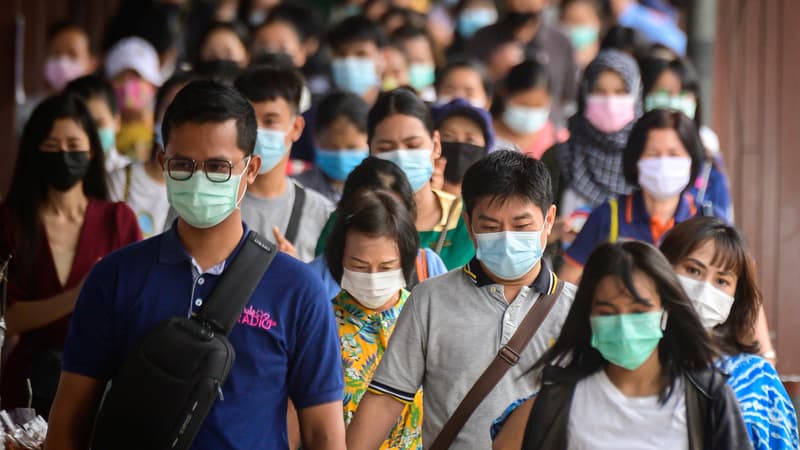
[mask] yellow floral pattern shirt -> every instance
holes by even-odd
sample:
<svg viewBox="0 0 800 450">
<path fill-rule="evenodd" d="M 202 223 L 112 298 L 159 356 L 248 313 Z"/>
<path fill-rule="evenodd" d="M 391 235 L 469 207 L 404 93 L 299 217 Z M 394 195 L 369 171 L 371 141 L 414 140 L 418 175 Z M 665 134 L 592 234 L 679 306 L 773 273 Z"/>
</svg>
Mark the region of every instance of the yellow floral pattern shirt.
<svg viewBox="0 0 800 450">
<path fill-rule="evenodd" d="M 345 381 L 344 398 L 344 413 L 345 423 L 349 425 L 360 401 L 367 389 L 375 371 L 384 353 L 398 317 L 409 296 L 409 292 L 402 290 L 400 298 L 395 306 L 383 312 L 377 312 L 361 305 L 343 289 L 332 302 L 338 327 Z M 422 449 L 422 390 L 416 393 L 413 403 L 406 405 L 399 420 L 380 449 Z"/>
</svg>

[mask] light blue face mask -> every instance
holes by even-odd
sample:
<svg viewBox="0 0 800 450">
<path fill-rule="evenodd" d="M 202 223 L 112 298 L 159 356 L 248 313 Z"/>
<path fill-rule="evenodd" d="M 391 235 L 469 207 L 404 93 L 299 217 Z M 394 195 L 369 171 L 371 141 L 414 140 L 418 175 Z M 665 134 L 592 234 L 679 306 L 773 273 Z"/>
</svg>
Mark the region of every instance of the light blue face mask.
<svg viewBox="0 0 800 450">
<path fill-rule="evenodd" d="M 566 27 L 566 30 L 574 49 L 579 51 L 585 49 L 599 40 L 599 31 L 596 27 L 589 25 L 577 25 L 575 26 L 570 26 Z"/>
<path fill-rule="evenodd" d="M 332 71 L 334 82 L 340 89 L 352 92 L 358 95 L 363 95 L 371 89 L 380 85 L 380 81 L 377 75 L 374 61 L 370 58 L 347 57 L 334 59 L 332 63 Z"/>
<path fill-rule="evenodd" d="M 686 95 L 682 95 L 672 96 L 665 92 L 655 92 L 647 95 L 645 99 L 645 108 L 648 112 L 654 109 L 669 109 L 679 111 L 694 121 L 697 107 L 696 101 L 692 96 Z"/>
<path fill-rule="evenodd" d="M 347 177 L 369 154 L 368 149 L 326 150 L 317 148 L 315 159 L 317 165 L 323 173 L 332 179 L 338 181 L 345 181 Z"/>
<path fill-rule="evenodd" d="M 274 169 L 284 156 L 287 150 L 285 144 L 286 136 L 286 132 L 262 128 L 257 128 L 257 138 L 254 153 L 261 157 L 261 166 L 259 170 L 259 174 L 264 174 Z"/>
<path fill-rule="evenodd" d="M 435 80 L 435 66 L 428 64 L 420 64 L 414 63 L 409 66 L 409 83 L 416 91 L 421 91 L 433 85 Z"/>
<path fill-rule="evenodd" d="M 533 269 L 540 260 L 543 254 L 543 250 L 541 240 L 542 230 L 530 232 L 509 231 L 475 234 L 477 246 L 476 257 L 492 274 L 503 280 L 517 280 Z"/>
<path fill-rule="evenodd" d="M 485 8 L 479 8 L 475 9 L 466 9 L 459 15 L 457 29 L 459 33 L 463 38 L 468 39 L 472 37 L 478 30 L 486 26 L 493 25 L 496 21 L 498 16 L 496 10 Z"/>
<path fill-rule="evenodd" d="M 228 181 L 219 183 L 210 181 L 203 171 L 197 171 L 187 180 L 180 181 L 172 179 L 165 171 L 166 186 L 169 203 L 184 221 L 195 228 L 206 229 L 217 225 L 229 217 L 238 206 L 242 199 L 237 196 L 243 174 L 232 175 Z M 249 162 L 249 158 L 246 158 L 245 167 Z"/>
<path fill-rule="evenodd" d="M 509 104 L 508 103 L 503 114 L 503 121 L 510 129 L 519 134 L 528 134 L 537 132 L 543 128 L 548 122 L 550 112 L 549 108 L 534 108 Z"/>
<path fill-rule="evenodd" d="M 405 174 L 414 192 L 419 191 L 425 184 L 429 182 L 433 172 L 433 168 L 431 160 L 432 151 L 425 149 L 398 149 L 392 151 L 380 153 L 373 156 L 392 162 L 401 168 Z"/>
<path fill-rule="evenodd" d="M 113 127 L 104 127 L 102 128 L 98 128 L 98 134 L 101 145 L 104 153 L 107 154 L 115 147 L 115 131 Z"/>
</svg>

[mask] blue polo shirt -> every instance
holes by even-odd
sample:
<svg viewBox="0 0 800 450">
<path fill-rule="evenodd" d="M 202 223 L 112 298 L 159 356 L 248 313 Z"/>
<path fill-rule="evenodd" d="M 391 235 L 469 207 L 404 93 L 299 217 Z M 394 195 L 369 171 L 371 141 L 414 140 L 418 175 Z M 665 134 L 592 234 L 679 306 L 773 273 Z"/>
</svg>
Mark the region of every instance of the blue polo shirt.
<svg viewBox="0 0 800 450">
<path fill-rule="evenodd" d="M 223 389 L 224 401 L 217 400 L 197 437 L 192 449 L 227 449 L 288 448 L 286 419 L 287 399 L 291 398 L 298 409 L 343 400 L 343 380 L 337 330 L 329 299 L 318 276 L 302 262 L 279 252 L 258 286 L 229 337 L 236 352 L 236 359 Z M 199 308 L 210 295 L 224 267 L 229 265 L 244 239 L 224 263 L 201 274 L 179 240 L 176 226 L 165 233 L 116 251 L 98 262 L 84 283 L 73 314 L 63 356 L 63 370 L 102 380 L 113 379 L 128 353 L 152 327 L 170 317 L 187 316 Z M 159 405 L 152 405 L 155 413 Z"/>
<path fill-rule="evenodd" d="M 618 235 L 617 240 L 637 240 L 658 245 L 666 232 L 670 230 L 675 224 L 685 221 L 695 216 L 697 212 L 693 197 L 685 192 L 681 198 L 673 218 L 666 223 L 660 223 L 656 218 L 651 218 L 645 206 L 643 195 L 641 191 L 637 191 L 631 194 L 618 196 L 617 201 Z M 610 240 L 611 230 L 611 204 L 607 201 L 593 210 L 574 242 L 566 251 L 565 255 L 567 259 L 580 266 L 584 266 L 595 247 Z"/>
</svg>

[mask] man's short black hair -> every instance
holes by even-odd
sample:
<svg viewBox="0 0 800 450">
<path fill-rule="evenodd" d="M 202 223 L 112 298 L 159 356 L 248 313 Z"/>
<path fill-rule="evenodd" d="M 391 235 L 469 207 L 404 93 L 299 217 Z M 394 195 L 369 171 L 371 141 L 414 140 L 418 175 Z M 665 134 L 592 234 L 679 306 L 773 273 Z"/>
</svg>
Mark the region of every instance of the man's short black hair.
<svg viewBox="0 0 800 450">
<path fill-rule="evenodd" d="M 258 28 L 277 22 L 283 22 L 288 24 L 294 28 L 300 38 L 300 40 L 304 42 L 310 38 L 319 36 L 324 24 L 318 12 L 314 9 L 302 4 L 292 3 L 284 1 L 280 3 L 270 10 L 269 14 L 265 22 L 257 27 Z"/>
<path fill-rule="evenodd" d="M 90 100 L 95 99 L 99 99 L 105 102 L 108 106 L 113 115 L 119 113 L 118 107 L 115 94 L 113 88 L 105 78 L 97 75 L 87 75 L 78 78 L 70 82 L 65 88 L 65 92 L 73 93 L 86 103 Z"/>
<path fill-rule="evenodd" d="M 163 121 L 163 137 L 165 148 L 170 138 L 170 131 L 173 127 L 188 123 L 204 124 L 209 123 L 222 123 L 231 120 L 235 120 L 237 132 L 237 146 L 247 155 L 252 155 L 255 146 L 257 125 L 255 113 L 249 101 L 234 88 L 209 80 L 200 80 L 191 82 L 181 89 L 167 108 Z"/>
<path fill-rule="evenodd" d="M 323 98 L 317 107 L 316 119 L 314 123 L 314 129 L 317 134 L 329 127 L 338 119 L 343 117 L 354 126 L 360 132 L 367 134 L 367 120 L 369 107 L 361 97 L 351 92 L 335 92 Z"/>
<path fill-rule="evenodd" d="M 510 150 L 500 150 L 492 153 L 475 163 L 467 170 L 462 183 L 462 196 L 467 214 L 471 216 L 473 209 L 480 200 L 487 197 L 494 201 L 503 201 L 515 197 L 530 201 L 540 208 L 544 215 L 553 203 L 553 194 L 550 175 L 544 163 L 518 152 Z"/>
<path fill-rule="evenodd" d="M 294 69 L 295 67 L 291 56 L 286 53 L 280 52 L 257 51 L 251 55 L 248 68 L 254 68 L 260 66 L 271 66 L 275 69 Z"/>
<path fill-rule="evenodd" d="M 233 84 L 242 71 L 238 64 L 234 61 L 224 60 L 213 60 L 211 61 L 199 61 L 194 67 L 194 72 L 199 78 L 213 81 L 228 86 L 233 86 Z"/>
<path fill-rule="evenodd" d="M 268 65 L 259 65 L 245 70 L 235 82 L 235 88 L 250 101 L 254 103 L 284 99 L 294 114 L 299 114 L 300 104 L 304 83 L 303 77 L 298 70 L 291 67 Z"/>
<path fill-rule="evenodd" d="M 363 41 L 368 41 L 373 43 L 379 48 L 383 48 L 387 43 L 387 39 L 379 26 L 365 16 L 352 16 L 335 25 L 328 33 L 327 40 L 334 52 L 342 46 L 352 42 Z"/>
</svg>

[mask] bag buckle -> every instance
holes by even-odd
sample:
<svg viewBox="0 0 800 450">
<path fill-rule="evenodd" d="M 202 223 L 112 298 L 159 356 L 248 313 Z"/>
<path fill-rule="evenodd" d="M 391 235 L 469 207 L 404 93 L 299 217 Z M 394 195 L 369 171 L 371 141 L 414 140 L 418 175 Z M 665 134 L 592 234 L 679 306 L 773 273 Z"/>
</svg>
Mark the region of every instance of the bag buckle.
<svg viewBox="0 0 800 450">
<path fill-rule="evenodd" d="M 501 349 L 498 356 L 510 366 L 513 366 L 517 364 L 521 356 L 513 349 L 507 345 L 504 345 Z"/>
</svg>

